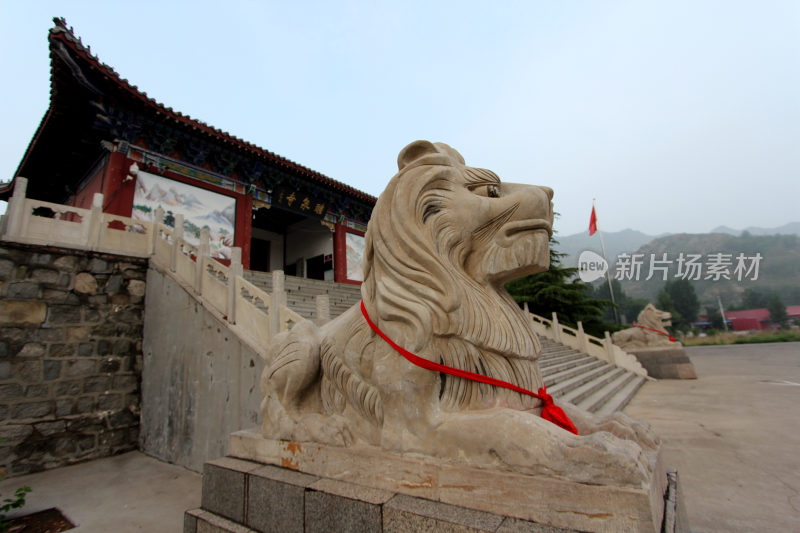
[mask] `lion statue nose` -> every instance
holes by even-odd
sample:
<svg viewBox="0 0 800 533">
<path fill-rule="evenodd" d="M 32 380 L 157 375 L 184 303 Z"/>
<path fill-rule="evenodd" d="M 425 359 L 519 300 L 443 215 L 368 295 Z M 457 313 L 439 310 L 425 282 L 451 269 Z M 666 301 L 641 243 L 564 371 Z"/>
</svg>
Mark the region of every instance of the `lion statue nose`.
<svg viewBox="0 0 800 533">
<path fill-rule="evenodd" d="M 550 187 L 542 186 L 533 186 L 525 184 L 512 183 L 508 182 L 502 182 L 501 186 L 501 190 L 504 195 L 511 195 L 520 192 L 529 194 L 537 190 L 542 192 L 546 196 L 548 201 L 552 201 L 554 193 Z"/>
<path fill-rule="evenodd" d="M 550 187 L 503 182 L 501 185 L 501 196 L 511 199 L 516 196 L 522 207 L 517 214 L 519 217 L 540 218 L 550 218 L 552 213 L 551 204 L 553 196 L 553 191 Z"/>
</svg>

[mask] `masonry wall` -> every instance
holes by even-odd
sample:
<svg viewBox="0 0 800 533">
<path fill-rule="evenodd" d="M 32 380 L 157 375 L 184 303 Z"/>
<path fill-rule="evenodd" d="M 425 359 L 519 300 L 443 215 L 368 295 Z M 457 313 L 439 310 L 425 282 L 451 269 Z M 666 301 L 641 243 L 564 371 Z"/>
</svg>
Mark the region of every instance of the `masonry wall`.
<svg viewBox="0 0 800 533">
<path fill-rule="evenodd" d="M 155 268 L 150 268 L 147 275 L 147 309 L 145 313 L 142 386 L 142 401 L 140 450 L 163 460 L 201 472 L 204 462 L 227 455 L 229 435 L 236 430 L 259 426 L 261 394 L 259 384 L 264 365 L 262 357 L 230 331 L 226 323 L 200 303 L 170 276 Z"/>
<path fill-rule="evenodd" d="M 34 472 L 136 449 L 139 430 L 139 388 L 142 360 L 142 332 L 147 261 L 105 254 L 1 243 L 0 248 L 0 438 L 0 467 L 10 476 Z"/>
</svg>

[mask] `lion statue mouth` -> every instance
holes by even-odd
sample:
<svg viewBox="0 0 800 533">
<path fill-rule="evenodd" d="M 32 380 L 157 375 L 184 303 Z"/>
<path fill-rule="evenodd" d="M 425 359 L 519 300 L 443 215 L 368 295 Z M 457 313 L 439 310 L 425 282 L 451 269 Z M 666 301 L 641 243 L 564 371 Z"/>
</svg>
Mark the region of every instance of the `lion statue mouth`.
<svg viewBox="0 0 800 533">
<path fill-rule="evenodd" d="M 507 238 L 519 233 L 530 231 L 545 231 L 550 238 L 553 233 L 551 221 L 543 219 L 532 219 L 509 223 L 503 226 L 502 231 L 503 235 Z"/>
<path fill-rule="evenodd" d="M 621 446 L 620 471 L 602 467 L 609 446 L 590 436 L 578 438 L 538 418 L 542 405 L 538 399 L 491 385 L 442 374 L 409 363 L 371 329 L 365 320 L 366 315 L 396 344 L 426 360 L 498 380 L 533 392 L 543 386 L 538 360 L 541 349 L 530 319 L 504 290 L 506 281 L 549 269 L 549 241 L 553 231 L 553 191 L 546 187 L 503 182 L 490 170 L 467 166 L 459 153 L 445 144 L 416 141 L 399 152 L 398 170 L 376 203 L 365 238 L 362 293 L 364 316 L 359 304 L 320 328 L 308 320 L 273 340 L 262 379 L 264 436 L 345 446 L 359 442 L 398 452 L 414 452 L 440 458 L 464 458 L 472 464 L 495 465 L 531 473 L 573 472 L 570 476 L 586 483 L 610 476 L 637 484 L 647 469 L 638 456 L 642 448 Z M 584 472 L 548 463 L 577 447 L 583 449 L 579 461 L 598 461 Z M 585 415 L 570 413 L 582 435 L 593 430 Z M 616 432 L 637 433 L 624 424 L 615 423 Z"/>
</svg>

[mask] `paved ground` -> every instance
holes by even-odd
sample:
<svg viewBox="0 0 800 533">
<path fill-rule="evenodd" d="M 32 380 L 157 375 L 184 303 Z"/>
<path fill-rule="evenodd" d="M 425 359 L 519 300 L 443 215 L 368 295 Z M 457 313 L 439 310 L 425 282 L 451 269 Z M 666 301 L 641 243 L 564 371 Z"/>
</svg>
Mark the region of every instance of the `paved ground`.
<svg viewBox="0 0 800 533">
<path fill-rule="evenodd" d="M 800 531 L 800 343 L 691 348 L 688 353 L 697 370 L 698 380 L 666 380 L 646 384 L 626 410 L 630 415 L 650 421 L 663 438 L 666 464 L 678 468 L 692 530 L 700 532 Z M 32 487 L 24 513 L 56 506 L 79 526 L 75 532 L 181 532 L 183 510 L 199 507 L 201 477 L 196 473 L 157 461 L 136 451 L 123 455 L 0 482 L 0 495 L 6 497 L 24 483 Z"/>
<path fill-rule="evenodd" d="M 125 454 L 26 476 L 16 477 L 0 482 L 0 494 L 4 499 L 18 487 L 26 484 L 33 489 L 20 513 L 9 513 L 9 517 L 55 507 L 79 527 L 71 530 L 80 533 L 181 532 L 183 523 L 183 511 L 200 506 L 201 476 L 184 468 L 160 462 L 139 452 L 130 452 Z"/>
<path fill-rule="evenodd" d="M 665 380 L 646 384 L 625 411 L 632 416 L 650 421 L 663 440 L 666 464 L 678 469 L 692 531 L 704 532 L 779 532 L 800 531 L 800 343 L 777 343 L 772 344 L 701 347 L 687 349 L 696 369 L 699 380 Z"/>
</svg>

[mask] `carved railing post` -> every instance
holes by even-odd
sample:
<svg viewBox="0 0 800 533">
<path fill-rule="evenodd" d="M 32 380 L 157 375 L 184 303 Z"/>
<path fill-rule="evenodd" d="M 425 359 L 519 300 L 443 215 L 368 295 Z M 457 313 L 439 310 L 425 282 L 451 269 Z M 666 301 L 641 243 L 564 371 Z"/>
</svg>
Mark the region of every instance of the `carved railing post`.
<svg viewBox="0 0 800 533">
<path fill-rule="evenodd" d="M 170 263 L 170 269 L 172 272 L 176 272 L 178 254 L 182 253 L 183 229 L 183 221 L 184 219 L 183 214 L 177 214 L 174 219 L 173 238 Z"/>
<path fill-rule="evenodd" d="M 604 341 L 606 349 L 608 356 L 609 363 L 616 365 L 615 351 L 615 347 L 612 341 L 610 333 L 606 330 L 604 333 Z"/>
<path fill-rule="evenodd" d="M 157 242 L 160 237 L 160 226 L 163 222 L 164 212 L 162 208 L 158 207 L 154 213 L 153 223 L 151 239 L 152 239 L 151 246 L 151 255 L 155 255 L 156 251 Z"/>
<path fill-rule="evenodd" d="M 9 238 L 17 237 L 21 236 L 23 227 L 23 220 L 25 217 L 25 208 L 26 192 L 28 180 L 26 178 L 18 176 L 15 180 L 14 190 L 12 196 L 9 200 L 6 215 L 6 229 L 4 237 Z"/>
<path fill-rule="evenodd" d="M 195 288 L 199 294 L 202 294 L 204 272 L 205 258 L 211 256 L 210 251 L 210 231 L 208 227 L 201 228 L 199 247 L 198 245 L 198 253 L 196 259 L 196 284 Z"/>
<path fill-rule="evenodd" d="M 330 320 L 330 300 L 329 295 L 325 294 L 326 295 L 316 295 L 316 314 L 317 324 L 321 326 L 326 323 Z"/>
<path fill-rule="evenodd" d="M 582 321 L 577 321 L 577 329 L 578 333 L 577 337 L 579 345 L 581 351 L 588 354 L 589 352 L 588 340 L 582 325 Z"/>
<path fill-rule="evenodd" d="M 240 247 L 231 247 L 231 262 L 228 271 L 227 290 L 228 288 L 227 311 L 228 323 L 235 324 L 236 322 L 235 309 L 235 289 L 236 285 L 235 280 L 237 276 L 243 276 L 243 269 L 241 261 L 241 256 L 242 252 Z"/>
<path fill-rule="evenodd" d="M 88 221 L 82 221 L 83 224 L 88 224 L 87 239 L 86 246 L 91 249 L 95 249 L 99 246 L 100 236 L 102 231 L 103 219 L 103 193 L 94 193 L 92 204 Z"/>
<path fill-rule="evenodd" d="M 273 272 L 273 282 L 272 287 L 273 291 L 270 300 L 269 319 L 270 333 L 270 337 L 273 337 L 279 333 L 281 328 L 280 320 L 281 312 L 281 307 L 286 303 L 285 282 L 285 278 L 283 270 L 277 270 Z"/>
<path fill-rule="evenodd" d="M 553 337 L 556 342 L 561 342 L 561 335 L 560 326 L 558 320 L 557 313 L 553 311 L 552 315 L 552 319 Z"/>
</svg>

